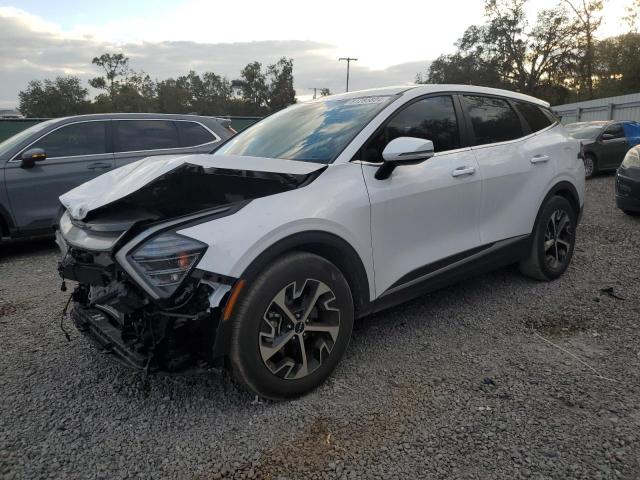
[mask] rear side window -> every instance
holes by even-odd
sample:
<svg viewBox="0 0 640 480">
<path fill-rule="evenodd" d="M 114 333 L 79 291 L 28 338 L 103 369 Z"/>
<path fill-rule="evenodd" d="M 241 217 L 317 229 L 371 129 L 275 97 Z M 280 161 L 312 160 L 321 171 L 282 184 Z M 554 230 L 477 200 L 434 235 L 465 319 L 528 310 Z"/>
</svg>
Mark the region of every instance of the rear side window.
<svg viewBox="0 0 640 480">
<path fill-rule="evenodd" d="M 116 151 L 121 152 L 178 148 L 180 147 L 177 128 L 173 121 L 157 120 L 121 120 L 114 122 L 117 136 Z"/>
<path fill-rule="evenodd" d="M 476 145 L 480 145 L 512 140 L 523 136 L 522 128 L 519 118 L 505 99 L 490 97 L 464 95 L 463 102 L 470 116 L 474 132 Z"/>
<path fill-rule="evenodd" d="M 364 150 L 363 159 L 367 161 L 382 162 L 382 152 L 387 144 L 392 140 L 399 137 L 416 137 L 431 140 L 434 145 L 434 152 L 440 152 L 460 148 L 460 137 L 458 123 L 452 98 L 451 96 L 437 96 L 420 100 L 403 109 L 393 117 L 381 131 L 373 137 Z"/>
<path fill-rule="evenodd" d="M 43 148 L 49 158 L 88 155 L 107 153 L 106 136 L 106 129 L 105 122 L 99 121 L 94 122 L 83 122 L 62 127 L 50 133 L 28 148 Z"/>
<path fill-rule="evenodd" d="M 181 121 L 176 123 L 180 129 L 181 145 L 184 147 L 191 147 L 201 145 L 215 141 L 216 139 L 212 133 L 198 123 L 189 121 Z"/>
<path fill-rule="evenodd" d="M 515 101 L 514 103 L 516 108 L 523 117 L 529 126 L 532 132 L 537 132 L 549 126 L 554 123 L 549 118 L 542 110 L 541 108 L 536 105 L 530 103 Z"/>
</svg>

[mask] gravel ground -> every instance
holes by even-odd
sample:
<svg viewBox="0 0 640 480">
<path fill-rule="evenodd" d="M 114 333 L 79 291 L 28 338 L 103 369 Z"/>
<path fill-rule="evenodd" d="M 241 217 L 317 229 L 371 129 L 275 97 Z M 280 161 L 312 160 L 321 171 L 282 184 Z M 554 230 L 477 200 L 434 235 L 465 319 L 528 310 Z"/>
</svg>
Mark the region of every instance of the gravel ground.
<svg viewBox="0 0 640 480">
<path fill-rule="evenodd" d="M 74 330 L 69 344 L 57 326 L 66 298 L 59 290 L 55 250 L 51 241 L 19 243 L 0 248 L 0 478 L 181 478 L 204 479 L 231 478 L 545 478 L 640 478 L 640 230 L 640 218 L 628 217 L 614 207 L 612 175 L 589 180 L 587 204 L 572 266 L 558 282 L 540 283 L 520 277 L 512 267 L 476 278 L 358 322 L 346 357 L 327 383 L 302 399 L 284 403 L 261 402 L 237 390 L 224 374 L 183 377 L 155 377 L 145 386 L 140 378 L 93 348 Z M 619 298 L 601 292 L 610 286 Z"/>
</svg>

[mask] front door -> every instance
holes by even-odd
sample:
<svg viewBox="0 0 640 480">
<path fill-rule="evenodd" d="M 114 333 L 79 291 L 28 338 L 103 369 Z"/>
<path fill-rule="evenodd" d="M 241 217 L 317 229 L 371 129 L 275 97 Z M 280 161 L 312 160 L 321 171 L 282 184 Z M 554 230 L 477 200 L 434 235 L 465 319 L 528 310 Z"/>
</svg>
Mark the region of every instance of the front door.
<svg viewBox="0 0 640 480">
<path fill-rule="evenodd" d="M 45 135 L 24 149 L 43 148 L 47 155 L 46 160 L 36 162 L 32 168 L 23 168 L 19 159 L 20 154 L 5 165 L 5 183 L 16 225 L 21 233 L 33 232 L 50 228 L 57 222 L 61 207 L 59 196 L 81 184 L 113 168 L 114 158 L 110 147 L 108 121 L 84 121 L 63 126 Z"/>
<path fill-rule="evenodd" d="M 621 163 L 630 147 L 630 145 L 625 134 L 623 126 L 620 122 L 608 126 L 603 132 L 599 140 L 602 144 L 601 152 L 601 157 L 599 167 L 608 169 L 613 168 L 617 168 Z"/>
<path fill-rule="evenodd" d="M 468 148 L 462 148 L 459 115 L 452 96 L 442 95 L 420 99 L 400 109 L 361 150 L 362 168 L 371 203 L 371 231 L 377 296 L 401 289 L 420 281 L 446 265 L 447 261 L 456 262 L 455 255 L 469 252 L 480 245 L 478 221 L 481 192 L 481 175 L 473 152 Z M 435 156 L 419 164 L 398 166 L 387 180 L 376 180 L 374 176 L 382 159 L 382 151 L 388 142 L 400 136 L 407 136 L 428 139 L 434 143 Z"/>
</svg>

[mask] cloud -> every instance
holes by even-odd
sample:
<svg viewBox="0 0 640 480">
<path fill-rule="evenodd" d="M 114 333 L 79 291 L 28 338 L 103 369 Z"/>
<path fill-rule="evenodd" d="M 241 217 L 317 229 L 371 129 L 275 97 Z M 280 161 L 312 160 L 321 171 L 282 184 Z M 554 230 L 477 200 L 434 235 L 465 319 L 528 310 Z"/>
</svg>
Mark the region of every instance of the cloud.
<svg viewBox="0 0 640 480">
<path fill-rule="evenodd" d="M 293 58 L 295 86 L 299 98 L 306 99 L 312 94 L 311 88 L 329 88 L 333 92 L 343 92 L 346 73 L 346 62 L 339 62 L 335 46 L 328 43 L 305 40 L 270 40 L 252 42 L 212 43 L 185 41 L 133 42 L 118 44 L 87 34 L 63 32 L 59 27 L 21 10 L 10 7 L 0 7 L 0 63 L 2 70 L 0 77 L 0 108 L 11 108 L 17 105 L 18 92 L 26 87 L 28 80 L 50 78 L 60 75 L 76 75 L 85 81 L 101 73 L 91 63 L 92 58 L 104 52 L 121 52 L 129 56 L 131 68 L 149 73 L 152 78 L 161 79 L 186 74 L 190 69 L 198 72 L 211 71 L 232 79 L 238 77 L 241 69 L 248 63 L 255 60 L 267 65 L 284 56 Z M 357 63 L 351 65 L 350 90 L 413 82 L 417 72 L 425 70 L 430 62 L 426 60 L 395 65 L 379 70 L 373 70 Z"/>
</svg>

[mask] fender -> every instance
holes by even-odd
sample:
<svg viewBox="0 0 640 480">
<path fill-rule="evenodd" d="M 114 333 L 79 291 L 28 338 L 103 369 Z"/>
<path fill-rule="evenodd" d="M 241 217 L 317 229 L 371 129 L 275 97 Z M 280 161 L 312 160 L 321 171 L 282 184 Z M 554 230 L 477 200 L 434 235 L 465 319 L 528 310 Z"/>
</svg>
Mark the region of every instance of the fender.
<svg viewBox="0 0 640 480">
<path fill-rule="evenodd" d="M 578 224 L 582 215 L 582 210 L 580 202 L 580 197 L 576 188 L 571 182 L 564 180 L 553 185 L 549 190 L 540 204 L 539 209 L 534 224 L 533 229 L 535 229 L 535 225 L 537 224 L 540 213 L 543 207 L 550 198 L 555 195 L 559 195 L 567 199 L 574 208 L 578 217 Z"/>
<path fill-rule="evenodd" d="M 295 250 L 302 250 L 319 255 L 335 264 L 341 271 L 347 280 L 351 289 L 354 302 L 354 307 L 357 317 L 369 303 L 369 283 L 364 264 L 355 249 L 345 240 L 334 234 L 321 231 L 305 231 L 283 238 L 267 248 L 246 268 L 241 277 L 249 281 L 278 257 Z"/>
<path fill-rule="evenodd" d="M 0 237 L 5 235 L 10 237 L 14 236 L 15 230 L 16 230 L 14 222 L 12 217 L 9 212 L 4 206 L 0 204 Z"/>
<path fill-rule="evenodd" d="M 242 288 L 242 292 L 251 287 L 251 281 L 272 262 L 279 257 L 291 251 L 304 251 L 316 254 L 334 263 L 344 275 L 350 287 L 354 303 L 354 312 L 357 319 L 372 313 L 373 306 L 369 296 L 369 284 L 367 274 L 362 260 L 353 247 L 346 241 L 340 237 L 331 233 L 320 231 L 307 231 L 294 234 L 284 238 L 271 245 L 253 260 L 234 284 L 234 288 Z M 229 321 L 221 320 L 218 325 L 213 351 L 213 358 L 218 359 L 228 354 L 229 340 L 234 319 L 232 315 Z M 227 293 L 219 305 L 220 311 L 224 310 L 231 296 Z M 247 283 L 245 287 L 243 280 Z"/>
</svg>

